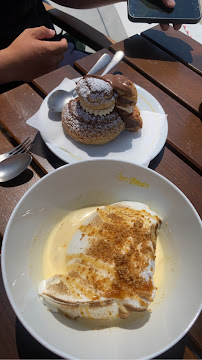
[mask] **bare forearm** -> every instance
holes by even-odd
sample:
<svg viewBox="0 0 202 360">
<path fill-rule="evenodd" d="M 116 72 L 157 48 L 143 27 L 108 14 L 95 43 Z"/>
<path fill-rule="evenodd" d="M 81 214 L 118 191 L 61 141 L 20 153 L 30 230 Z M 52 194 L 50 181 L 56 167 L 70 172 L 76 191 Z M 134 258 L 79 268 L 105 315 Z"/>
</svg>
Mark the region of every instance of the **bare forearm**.
<svg viewBox="0 0 202 360">
<path fill-rule="evenodd" d="M 113 4 L 124 1 L 128 1 L 126 0 L 52 0 L 56 3 L 60 5 L 72 8 L 79 9 L 86 9 L 95 8 L 107 5 Z"/>
<path fill-rule="evenodd" d="M 4 84 L 10 82 L 10 81 L 14 81 L 16 80 L 16 76 L 15 71 L 14 72 L 15 66 L 14 61 L 12 61 L 12 57 L 9 52 L 10 51 L 6 49 L 0 51 L 0 84 Z"/>
</svg>

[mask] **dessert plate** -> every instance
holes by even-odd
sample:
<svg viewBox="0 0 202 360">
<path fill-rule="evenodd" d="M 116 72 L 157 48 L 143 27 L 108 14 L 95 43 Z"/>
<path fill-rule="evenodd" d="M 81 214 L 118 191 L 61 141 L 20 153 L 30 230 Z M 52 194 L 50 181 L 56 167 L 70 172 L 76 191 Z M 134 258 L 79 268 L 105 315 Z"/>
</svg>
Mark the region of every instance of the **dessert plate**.
<svg viewBox="0 0 202 360">
<path fill-rule="evenodd" d="M 150 161 L 157 156 L 163 147 L 167 138 L 168 128 L 167 117 L 160 103 L 147 91 L 141 87 L 135 84 L 138 94 L 138 100 L 137 105 L 141 113 L 143 121 L 143 127 L 140 132 L 136 133 L 124 131 L 114 140 L 104 145 L 86 145 L 75 141 L 65 133 L 62 125 L 61 114 L 52 112 L 48 108 L 47 101 L 49 96 L 57 89 L 65 89 L 70 91 L 75 84 L 74 80 L 66 79 L 45 98 L 38 112 L 39 118 L 39 130 L 44 141 L 50 150 L 59 158 L 68 163 L 73 163 L 84 160 L 108 158 L 109 159 L 122 160 L 126 159 L 133 162 L 141 165 L 148 166 Z"/>
</svg>

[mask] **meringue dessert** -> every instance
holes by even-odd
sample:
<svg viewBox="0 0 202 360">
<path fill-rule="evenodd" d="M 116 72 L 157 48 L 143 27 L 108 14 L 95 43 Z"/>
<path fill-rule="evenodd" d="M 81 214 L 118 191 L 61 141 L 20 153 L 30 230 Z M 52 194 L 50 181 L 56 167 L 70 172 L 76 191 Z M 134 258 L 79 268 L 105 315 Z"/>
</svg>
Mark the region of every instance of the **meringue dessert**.
<svg viewBox="0 0 202 360">
<path fill-rule="evenodd" d="M 158 232 L 161 225 L 161 219 L 146 205 L 130 201 L 123 201 L 106 206 L 102 206 L 89 211 L 88 215 L 75 232 L 75 219 L 72 223 L 73 228 L 70 240 L 65 246 L 63 238 L 58 240 L 58 251 L 53 247 L 54 239 L 47 245 L 45 253 L 46 259 L 46 268 L 45 279 L 39 284 L 38 293 L 40 297 L 50 309 L 56 308 L 72 319 L 81 317 L 95 319 L 104 319 L 127 318 L 131 312 L 140 311 L 145 311 L 153 300 L 155 295 L 155 286 L 153 280 L 153 276 L 155 268 L 155 257 Z M 54 269 L 50 269 L 53 262 L 57 265 Z M 53 251 L 49 259 L 51 246 Z"/>
</svg>

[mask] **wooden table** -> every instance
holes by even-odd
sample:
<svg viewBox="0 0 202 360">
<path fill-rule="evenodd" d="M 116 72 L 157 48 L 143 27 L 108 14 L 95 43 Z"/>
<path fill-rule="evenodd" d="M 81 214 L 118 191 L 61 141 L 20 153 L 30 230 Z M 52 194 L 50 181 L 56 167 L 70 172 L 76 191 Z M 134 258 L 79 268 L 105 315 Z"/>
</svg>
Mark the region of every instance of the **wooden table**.
<svg viewBox="0 0 202 360">
<path fill-rule="evenodd" d="M 64 164 L 46 147 L 38 131 L 26 124 L 26 120 L 38 110 L 45 96 L 66 77 L 71 79 L 87 72 L 103 52 L 113 53 L 118 50 L 124 50 L 125 58 L 113 71 L 122 73 L 128 77 L 134 82 L 151 93 L 161 104 L 168 116 L 169 129 L 168 136 L 165 146 L 158 156 L 150 163 L 150 167 L 167 178 L 180 188 L 193 204 L 201 216 L 202 212 L 201 187 L 202 148 L 201 144 L 202 134 L 201 126 L 202 106 L 202 46 L 190 38 L 172 29 L 165 33 L 157 26 L 141 34 L 115 44 L 109 50 L 103 49 L 79 61 L 75 65 L 77 71 L 68 65 L 51 73 L 37 79 L 33 83 L 20 86 L 0 96 L 0 153 L 8 151 L 29 136 L 35 142 L 32 151 L 33 161 L 27 170 L 12 181 L 0 184 L 0 239 L 2 240 L 6 225 L 14 207 L 26 191 L 43 176 Z M 26 331 L 15 315 L 8 301 L 1 278 L 0 287 L 0 312 L 1 316 L 0 331 L 0 358 L 59 358 L 43 347 Z M 200 316 L 190 331 L 181 341 L 168 351 L 158 357 L 163 359 L 174 358 L 194 359 L 201 358 L 202 352 L 201 330 L 202 325 Z"/>
</svg>

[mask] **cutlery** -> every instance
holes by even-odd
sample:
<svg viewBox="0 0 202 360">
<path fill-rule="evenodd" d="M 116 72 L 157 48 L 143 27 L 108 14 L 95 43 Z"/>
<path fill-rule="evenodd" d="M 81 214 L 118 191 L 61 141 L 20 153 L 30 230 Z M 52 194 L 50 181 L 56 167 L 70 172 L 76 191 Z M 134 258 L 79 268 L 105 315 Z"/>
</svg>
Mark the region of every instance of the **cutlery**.
<svg viewBox="0 0 202 360">
<path fill-rule="evenodd" d="M 5 153 L 0 155 L 0 162 L 10 157 L 19 153 L 21 153 L 28 152 L 33 145 L 33 143 L 29 137 L 28 138 L 24 140 L 24 141 L 14 148 L 8 152 Z"/>
<path fill-rule="evenodd" d="M 50 95 L 47 102 L 48 106 L 51 111 L 57 112 L 61 112 L 63 107 L 74 95 L 76 84 L 75 84 L 74 88 L 70 91 L 61 90 L 57 90 Z M 87 74 L 90 75 L 94 74 L 100 70 L 109 63 L 111 59 L 110 55 L 105 53 L 98 60 L 95 64 L 90 70 Z M 75 81 L 75 82 L 79 80 L 80 78 L 79 76 Z"/>
<path fill-rule="evenodd" d="M 76 92 L 74 87 L 71 91 L 59 90 L 57 90 L 50 95 L 47 102 L 48 107 L 51 111 L 56 112 L 61 112 L 65 104 L 76 95 Z M 110 71 L 121 61 L 125 54 L 121 51 L 117 51 L 119 52 L 116 52 L 112 59 L 105 69 L 101 75 L 102 76 L 106 74 Z M 97 63 L 96 63 L 92 69 L 87 73 L 87 75 L 91 75 L 100 70 L 100 67 L 97 71 L 98 67 L 96 67 Z M 77 81 L 81 78 L 77 78 L 76 81 Z M 101 68 L 105 66 L 106 64 L 105 65 L 101 67 Z M 103 54 L 106 55 L 108 54 Z M 76 88 L 76 83 L 75 86 Z"/>
<path fill-rule="evenodd" d="M 10 156 L 6 159 L 0 162 L 0 182 L 4 182 L 10 180 L 14 178 L 20 174 L 28 167 L 32 160 L 32 156 L 29 154 L 25 153 L 21 153 L 16 155 Z"/>
<path fill-rule="evenodd" d="M 103 76 L 113 69 L 123 58 L 124 56 L 124 52 L 120 51 L 116 52 L 111 61 L 107 66 L 101 75 L 102 76 Z"/>
</svg>

